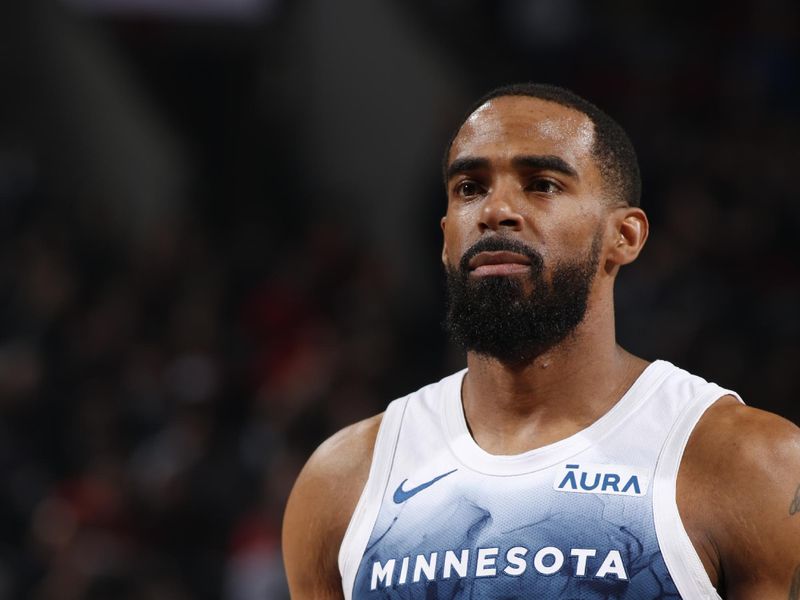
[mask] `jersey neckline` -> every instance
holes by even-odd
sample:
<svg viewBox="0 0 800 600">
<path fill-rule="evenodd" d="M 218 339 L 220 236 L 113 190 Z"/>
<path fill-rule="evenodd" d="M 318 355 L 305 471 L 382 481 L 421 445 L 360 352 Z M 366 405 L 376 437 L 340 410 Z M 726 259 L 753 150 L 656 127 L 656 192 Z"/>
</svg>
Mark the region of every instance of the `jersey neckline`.
<svg viewBox="0 0 800 600">
<path fill-rule="evenodd" d="M 657 360 L 648 365 L 619 400 L 602 416 L 589 426 L 562 440 L 517 455 L 494 455 L 487 452 L 476 443 L 469 431 L 463 409 L 461 393 L 463 380 L 467 369 L 455 373 L 443 381 L 441 409 L 442 424 L 449 447 L 457 460 L 469 469 L 488 475 L 509 476 L 525 474 L 548 468 L 567 460 L 597 443 L 630 416 L 648 399 L 663 380 L 675 367 L 667 361 Z"/>
</svg>

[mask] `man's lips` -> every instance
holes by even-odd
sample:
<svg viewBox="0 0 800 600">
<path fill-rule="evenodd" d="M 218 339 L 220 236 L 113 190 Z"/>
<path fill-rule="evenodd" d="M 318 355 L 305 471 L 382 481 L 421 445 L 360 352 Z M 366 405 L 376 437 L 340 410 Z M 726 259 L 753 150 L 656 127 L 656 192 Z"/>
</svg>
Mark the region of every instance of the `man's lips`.
<svg viewBox="0 0 800 600">
<path fill-rule="evenodd" d="M 511 275 L 528 273 L 530 269 L 530 259 L 522 254 L 506 251 L 488 251 L 479 253 L 469 261 L 470 274 L 474 276 L 488 276 Z"/>
</svg>

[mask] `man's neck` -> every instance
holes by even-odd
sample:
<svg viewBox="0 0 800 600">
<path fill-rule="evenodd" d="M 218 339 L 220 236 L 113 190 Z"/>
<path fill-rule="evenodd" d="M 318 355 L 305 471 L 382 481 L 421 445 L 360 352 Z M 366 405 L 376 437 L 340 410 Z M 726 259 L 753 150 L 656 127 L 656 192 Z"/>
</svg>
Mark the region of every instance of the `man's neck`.
<svg viewBox="0 0 800 600">
<path fill-rule="evenodd" d="M 603 336 L 610 342 L 604 345 L 592 336 L 579 334 L 524 365 L 510 366 L 495 359 L 468 353 L 469 371 L 464 381 L 462 396 L 466 419 L 475 440 L 483 449 L 492 454 L 514 455 L 561 440 L 588 426 L 608 411 L 622 396 L 648 364 L 617 346 L 612 336 Z"/>
</svg>

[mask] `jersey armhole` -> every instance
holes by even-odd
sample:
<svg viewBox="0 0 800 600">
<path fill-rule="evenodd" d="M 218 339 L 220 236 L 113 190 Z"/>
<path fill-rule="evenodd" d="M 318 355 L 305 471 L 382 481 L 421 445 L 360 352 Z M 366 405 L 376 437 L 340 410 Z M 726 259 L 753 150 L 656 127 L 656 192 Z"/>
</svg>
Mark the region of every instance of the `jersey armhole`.
<svg viewBox="0 0 800 600">
<path fill-rule="evenodd" d="M 351 600 L 353 588 L 359 565 L 375 523 L 390 476 L 403 417 L 409 398 L 405 397 L 389 404 L 383 416 L 376 439 L 368 478 L 357 504 L 340 546 L 338 560 L 345 600 Z"/>
<path fill-rule="evenodd" d="M 683 411 L 674 424 L 659 455 L 654 478 L 653 509 L 656 534 L 665 564 L 682 598 L 709 600 L 722 600 L 710 580 L 703 564 L 694 547 L 681 519 L 677 503 L 676 485 L 679 468 L 688 440 L 697 423 L 708 408 L 723 396 L 731 395 L 742 401 L 738 394 L 710 383 L 707 389 Z"/>
</svg>

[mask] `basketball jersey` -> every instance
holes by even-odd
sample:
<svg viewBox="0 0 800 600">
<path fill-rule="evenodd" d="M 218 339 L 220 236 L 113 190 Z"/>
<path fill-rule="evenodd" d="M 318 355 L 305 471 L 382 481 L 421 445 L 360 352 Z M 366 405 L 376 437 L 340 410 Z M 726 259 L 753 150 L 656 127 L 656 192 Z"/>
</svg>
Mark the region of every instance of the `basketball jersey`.
<svg viewBox="0 0 800 600">
<path fill-rule="evenodd" d="M 518 598 L 592 600 L 719 599 L 682 524 L 676 501 L 676 476 L 688 437 L 705 410 L 723 395 L 737 395 L 661 360 L 651 363 L 612 409 L 586 429 L 558 442 L 517 455 L 491 455 L 480 448 L 470 435 L 461 404 L 461 386 L 466 369 L 391 403 L 383 416 L 367 481 L 339 550 L 339 563 L 345 599 L 455 599 L 494 600 Z"/>
</svg>

